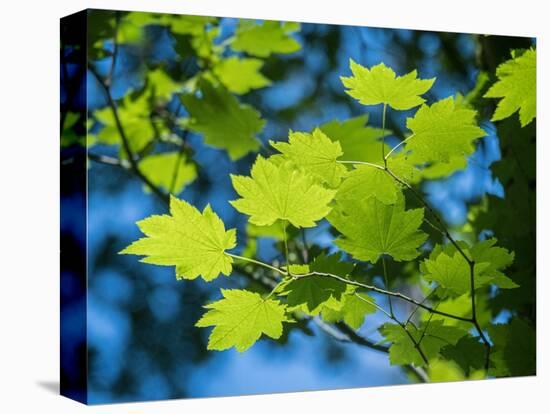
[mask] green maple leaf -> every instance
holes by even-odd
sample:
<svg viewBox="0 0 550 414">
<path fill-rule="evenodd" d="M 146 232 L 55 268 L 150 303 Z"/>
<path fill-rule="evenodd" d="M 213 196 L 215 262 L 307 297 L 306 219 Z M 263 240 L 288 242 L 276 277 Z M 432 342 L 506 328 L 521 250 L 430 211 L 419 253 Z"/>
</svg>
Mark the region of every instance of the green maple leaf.
<svg viewBox="0 0 550 414">
<path fill-rule="evenodd" d="M 141 261 L 147 263 L 168 266 L 176 266 L 176 278 L 181 279 L 194 279 L 200 276 L 206 281 L 210 281 L 222 274 L 229 275 L 232 269 L 232 258 L 225 254 L 226 250 L 236 247 L 236 234 L 235 229 L 226 230 L 223 222 L 211 208 L 208 204 L 201 214 L 196 208 L 184 201 L 171 196 L 170 201 L 170 215 L 153 215 L 137 223 L 140 229 L 146 236 L 136 241 L 119 253 L 124 254 L 131 254 L 145 256 Z"/>
<path fill-rule="evenodd" d="M 327 189 L 316 183 L 312 176 L 296 168 L 292 162 L 286 161 L 277 165 L 270 161 L 258 156 L 252 168 L 250 177 L 231 175 L 232 182 L 236 191 L 242 198 L 230 202 L 239 212 L 249 215 L 251 223 L 262 226 L 272 225 L 277 220 L 286 220 L 296 227 L 314 227 L 316 221 L 321 220 L 331 211 L 328 205 L 335 195 L 335 191 Z"/>
<path fill-rule="evenodd" d="M 457 295 L 461 295 L 471 290 L 470 281 L 470 266 L 458 251 L 451 256 L 448 255 L 442 251 L 435 259 L 429 259 L 424 262 L 426 273 L 424 276 L 426 280 L 436 282 L 441 286 L 449 290 Z M 482 272 L 490 265 L 487 263 L 476 263 L 474 266 L 474 278 L 476 287 L 480 287 L 487 284 L 488 280 L 486 276 L 482 276 Z"/>
<path fill-rule="evenodd" d="M 331 141 L 320 129 L 315 129 L 311 134 L 303 132 L 289 132 L 289 143 L 270 141 L 271 146 L 281 152 L 285 157 L 301 167 L 305 171 L 314 175 L 333 188 L 337 187 L 341 181 L 341 177 L 346 173 L 346 169 L 344 165 L 338 163 L 337 160 L 343 153 L 339 143 Z"/>
<path fill-rule="evenodd" d="M 407 150 L 411 150 L 415 158 L 425 162 L 436 161 L 449 162 L 453 156 L 464 156 L 472 154 L 475 150 L 474 141 L 486 135 L 485 131 L 477 126 L 475 119 L 477 112 L 463 107 L 457 106 L 453 97 L 449 97 L 435 103 L 430 106 L 424 105 L 416 112 L 415 117 L 407 119 L 407 127 L 414 133 L 406 143 Z"/>
<path fill-rule="evenodd" d="M 436 246 L 430 254 L 430 257 L 420 264 L 420 268 L 427 280 L 436 282 L 456 295 L 461 295 L 470 291 L 470 266 L 453 245 L 449 244 L 445 246 Z M 501 272 L 514 261 L 514 254 L 501 247 L 495 247 L 496 240 L 494 238 L 479 242 L 471 247 L 461 242 L 461 247 L 466 254 L 474 260 L 474 282 L 476 290 L 492 284 L 504 289 L 511 289 L 519 286 Z"/>
<path fill-rule="evenodd" d="M 328 217 L 328 221 L 343 235 L 334 242 L 338 247 L 351 254 L 357 259 L 375 263 L 382 254 L 387 254 L 393 257 L 395 261 L 412 260 L 419 255 L 418 248 L 426 239 L 428 235 L 418 230 L 423 220 L 424 212 L 422 208 L 405 211 L 404 198 L 400 195 L 394 205 L 387 205 L 372 197 L 364 200 L 351 199 L 347 200 L 337 200 L 336 205 Z"/>
<path fill-rule="evenodd" d="M 188 162 L 187 158 L 184 154 L 180 154 L 176 152 L 149 155 L 139 162 L 139 166 L 140 170 L 155 186 L 160 187 L 175 194 L 179 194 L 188 184 L 195 180 L 197 175 L 196 166 L 192 163 Z M 150 191 L 148 187 L 144 187 L 147 192 Z"/>
<path fill-rule="evenodd" d="M 420 341 L 420 348 L 428 360 L 437 358 L 442 348 L 449 345 L 455 345 L 463 337 L 467 335 L 467 331 L 455 326 L 447 326 L 440 320 L 435 321 L 421 323 L 418 328 L 411 324 L 407 325 L 407 329 L 410 334 L 417 343 Z M 378 329 L 384 337 L 386 341 L 391 342 L 389 353 L 390 363 L 393 365 L 400 365 L 413 364 L 417 366 L 424 366 L 425 363 L 410 337 L 405 331 L 401 325 L 387 323 Z"/>
<path fill-rule="evenodd" d="M 322 309 L 322 317 L 324 321 L 331 323 L 342 321 L 357 331 L 363 324 L 366 316 L 376 312 L 375 300 L 371 297 L 365 294 L 360 293 L 356 293 L 354 288 L 350 290 L 348 286 L 347 292 L 336 306 L 330 303 Z"/>
<path fill-rule="evenodd" d="M 332 303 L 335 305 L 346 291 L 346 284 L 342 282 L 326 276 L 311 275 L 290 280 L 285 286 L 281 294 L 287 294 L 287 303 L 290 308 L 297 308 L 310 315 L 316 315 L 320 313 L 324 306 L 328 303 Z M 319 272 L 335 274 L 345 278 L 353 269 L 354 265 L 348 262 L 340 262 L 340 254 L 328 256 L 322 254 L 314 259 L 312 263 L 308 266 L 300 268 L 290 267 L 291 274 L 296 275 L 305 274 L 311 272 Z"/>
<path fill-rule="evenodd" d="M 180 95 L 181 100 L 190 116 L 188 127 L 192 130 L 204 135 L 204 143 L 226 150 L 232 160 L 239 159 L 248 153 L 259 149 L 260 143 L 255 137 L 263 129 L 265 122 L 257 111 L 248 105 L 242 104 L 222 86 L 215 87 L 203 80 L 200 87 L 202 94 L 200 98 L 194 95 Z"/>
<path fill-rule="evenodd" d="M 408 110 L 421 104 L 426 101 L 419 96 L 429 91 L 436 78 L 428 79 L 418 79 L 416 70 L 413 71 L 403 76 L 396 76 L 395 72 L 383 63 L 378 64 L 370 69 L 358 64 L 350 59 L 350 66 L 353 76 L 349 77 L 341 77 L 343 85 L 347 88 L 346 93 L 359 101 L 362 105 L 376 105 L 381 104 L 388 105 L 397 110 Z"/>
<path fill-rule="evenodd" d="M 288 54 L 298 51 L 301 47 L 300 43 L 295 40 L 290 34 L 300 29 L 300 23 L 269 21 L 265 21 L 261 24 L 256 24 L 252 21 L 240 20 L 237 28 L 236 33 L 231 45 L 234 50 L 248 53 L 248 54 L 260 57 L 266 57 L 274 53 Z"/>
<path fill-rule="evenodd" d="M 383 161 L 381 153 L 382 144 L 380 140 L 383 136 L 387 136 L 391 134 L 391 130 L 373 127 L 366 125 L 368 120 L 368 115 L 362 115 L 342 122 L 334 120 L 324 124 L 318 127 L 332 140 L 339 142 L 343 153 L 340 159 L 350 161 L 359 161 L 375 163 L 383 166 Z M 386 154 L 390 151 L 390 147 L 384 143 L 384 153 Z"/>
<path fill-rule="evenodd" d="M 282 323 L 288 320 L 286 313 L 286 306 L 277 300 L 262 298 L 259 294 L 243 290 L 222 290 L 223 299 L 205 306 L 208 310 L 196 324 L 197 327 L 204 327 L 215 326 L 209 337 L 208 350 L 223 350 L 235 347 L 237 351 L 242 352 L 249 348 L 264 334 L 274 339 L 280 338 L 283 331 Z"/>
<path fill-rule="evenodd" d="M 347 173 L 344 180 L 338 189 L 336 200 L 363 199 L 374 197 L 384 204 L 393 204 L 396 202 L 402 186 L 389 174 L 385 170 L 368 165 L 357 164 L 353 170 Z M 387 166 L 394 174 L 408 182 L 415 176 L 415 167 L 409 162 L 405 156 L 400 155 L 396 157 L 392 157 L 387 160 Z"/>
<path fill-rule="evenodd" d="M 263 60 L 252 58 L 240 58 L 236 56 L 232 56 L 222 60 L 214 66 L 214 72 L 218 78 L 227 88 L 230 92 L 238 94 L 244 94 L 253 89 L 258 89 L 270 85 L 271 81 L 263 75 L 260 71 L 263 65 Z"/>
<path fill-rule="evenodd" d="M 476 243 L 469 251 L 476 263 L 486 263 L 488 264 L 482 274 L 490 278 L 489 282 L 496 285 L 501 288 L 508 289 L 519 287 L 518 285 L 505 275 L 502 271 L 508 267 L 513 263 L 515 254 L 501 247 L 496 247 L 497 239 L 493 238 Z"/>
<path fill-rule="evenodd" d="M 492 121 L 496 121 L 504 119 L 510 116 L 514 113 L 519 110 L 519 117 L 522 128 L 527 125 L 536 117 L 536 50 L 530 49 L 521 54 L 514 52 L 511 59 L 499 65 L 496 72 L 498 81 L 489 88 L 484 97 L 489 98 L 501 98 L 493 115 Z"/>
</svg>

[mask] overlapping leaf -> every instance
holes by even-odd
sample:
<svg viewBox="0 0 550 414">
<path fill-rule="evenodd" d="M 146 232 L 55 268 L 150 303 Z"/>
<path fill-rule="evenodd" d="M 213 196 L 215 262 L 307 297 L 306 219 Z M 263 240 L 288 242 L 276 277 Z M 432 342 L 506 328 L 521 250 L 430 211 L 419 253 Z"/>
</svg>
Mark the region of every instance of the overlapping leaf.
<svg viewBox="0 0 550 414">
<path fill-rule="evenodd" d="M 242 352 L 249 348 L 264 334 L 274 339 L 280 338 L 283 331 L 283 322 L 288 320 L 284 304 L 274 299 L 264 299 L 259 294 L 243 290 L 222 290 L 223 299 L 205 306 L 208 310 L 196 324 L 197 327 L 207 327 L 214 326 L 209 338 L 208 345 L 208 350 L 223 350 L 235 347 L 237 351 Z"/>
<path fill-rule="evenodd" d="M 413 364 L 417 366 L 424 366 L 425 364 L 412 339 L 419 345 L 425 357 L 429 360 L 437 358 L 442 348 L 449 345 L 454 345 L 463 337 L 467 334 L 467 331 L 457 327 L 444 325 L 443 321 L 437 320 L 430 323 L 424 322 L 417 328 L 411 324 L 407 326 L 409 334 L 404 330 L 402 326 L 395 324 L 384 324 L 379 330 L 388 342 L 391 342 L 389 353 L 390 363 L 393 365 L 400 365 Z"/>
<path fill-rule="evenodd" d="M 392 204 L 396 202 L 402 185 L 392 177 L 388 172 L 383 169 L 368 165 L 357 164 L 353 170 L 346 174 L 345 178 L 338 190 L 336 198 L 339 200 L 362 199 L 366 199 L 374 197 L 384 204 Z M 417 172 L 416 168 L 411 164 L 404 155 L 388 158 L 387 163 L 388 168 L 396 175 L 407 182 L 414 178 Z"/>
<path fill-rule="evenodd" d="M 213 280 L 221 274 L 229 275 L 232 269 L 232 258 L 226 255 L 225 251 L 234 248 L 236 244 L 236 236 L 235 229 L 226 231 L 224 224 L 208 204 L 201 214 L 197 209 L 186 202 L 172 196 L 170 200 L 170 215 L 154 215 L 138 222 L 139 229 L 147 236 L 134 242 L 120 253 L 125 254 L 131 254 L 145 256 L 141 261 L 147 263 L 168 266 L 176 266 L 176 278 L 194 279 L 200 276 L 207 281 Z"/>
<path fill-rule="evenodd" d="M 250 222 L 257 225 L 266 226 L 273 224 L 276 220 L 286 220 L 296 227 L 314 227 L 316 221 L 321 220 L 331 211 L 328 205 L 335 195 L 335 191 L 327 189 L 316 183 L 313 177 L 299 169 L 289 160 L 276 165 L 260 156 L 258 156 L 252 168 L 250 177 L 231 175 L 233 186 L 241 198 L 230 203 L 239 211 L 250 216 Z"/>
<path fill-rule="evenodd" d="M 263 60 L 252 58 L 241 58 L 234 56 L 222 60 L 214 67 L 214 72 L 218 78 L 230 92 L 238 94 L 244 94 L 253 89 L 261 88 L 270 85 L 271 81 L 263 75 L 260 71 L 263 65 Z"/>
<path fill-rule="evenodd" d="M 292 33 L 300 29 L 300 23 L 269 21 L 265 21 L 258 25 L 252 21 L 241 20 L 236 31 L 235 37 L 231 44 L 232 48 L 237 51 L 242 51 L 254 56 L 262 57 L 266 57 L 274 53 L 288 54 L 298 51 L 301 47 L 300 43 L 292 37 Z"/>
<path fill-rule="evenodd" d="M 303 277 L 299 277 L 291 281 L 286 284 L 282 293 L 287 295 L 287 303 L 290 308 L 298 308 L 311 315 L 318 315 L 325 305 L 330 304 L 337 306 L 343 295 L 346 291 L 346 284 L 342 282 L 326 276 L 312 275 Z M 310 266 L 297 273 L 320 272 L 334 274 L 343 277 L 347 276 L 353 269 L 354 265 L 348 262 L 340 262 L 340 255 L 338 254 L 327 256 L 323 254 L 314 259 Z"/>
<path fill-rule="evenodd" d="M 429 258 L 422 262 L 420 268 L 427 280 L 434 281 L 454 294 L 459 296 L 471 291 L 470 272 L 470 266 L 452 244 L 444 246 L 436 246 L 431 253 Z M 461 243 L 463 251 L 474 260 L 474 284 L 476 289 L 483 288 L 489 284 L 493 284 L 506 289 L 518 287 L 514 282 L 501 272 L 513 262 L 514 254 L 501 247 L 495 247 L 496 239 L 489 239 L 477 243 L 469 248 L 465 243 Z"/>
<path fill-rule="evenodd" d="M 449 290 L 457 295 L 461 295 L 471 290 L 470 285 L 470 266 L 458 251 L 449 257 L 446 253 L 441 253 L 434 259 L 424 261 L 426 273 L 424 276 L 426 280 L 436 282 L 441 286 Z M 477 286 L 486 285 L 488 281 L 487 277 L 482 276 L 482 272 L 488 267 L 489 263 L 475 263 L 474 270 L 475 280 Z"/>
<path fill-rule="evenodd" d="M 181 100 L 190 115 L 189 128 L 204 135 L 205 143 L 215 147 L 225 149 L 233 160 L 239 159 L 250 152 L 258 150 L 260 144 L 256 136 L 263 128 L 265 121 L 261 119 L 260 115 L 255 109 L 248 105 L 242 104 L 222 86 L 215 87 L 203 80 L 200 87 L 202 93 L 201 97 L 189 94 L 181 96 Z"/>
<path fill-rule="evenodd" d="M 187 185 L 195 180 L 197 173 L 195 164 L 188 162 L 187 157 L 183 154 L 175 152 L 166 153 L 150 155 L 144 158 L 139 164 L 140 170 L 154 185 L 174 194 L 179 194 Z M 143 187 L 148 191 L 148 187 Z"/>
<path fill-rule="evenodd" d="M 367 315 L 376 312 L 375 300 L 366 294 L 355 292 L 355 288 L 351 288 L 348 286 L 347 292 L 339 301 L 335 307 L 332 302 L 323 308 L 322 315 L 323 320 L 330 323 L 342 321 L 357 331 L 363 324 Z"/>
<path fill-rule="evenodd" d="M 452 96 L 434 103 L 432 106 L 424 105 L 416 112 L 415 117 L 407 119 L 407 127 L 412 131 L 413 135 L 406 143 L 406 149 L 412 151 L 415 159 L 425 162 L 436 161 L 449 162 L 453 156 L 466 156 L 471 154 L 475 151 L 474 141 L 486 135 L 485 131 L 476 125 L 476 111 L 457 106 Z"/>
<path fill-rule="evenodd" d="M 299 166 L 305 171 L 312 174 L 328 185 L 333 188 L 337 187 L 346 171 L 345 167 L 336 161 L 343 153 L 339 143 L 331 141 L 320 129 L 315 129 L 311 134 L 303 132 L 289 132 L 289 142 L 276 142 L 270 141 L 270 144 L 287 158 Z"/>
<path fill-rule="evenodd" d="M 381 63 L 369 69 L 351 60 L 350 61 L 350 66 L 353 76 L 349 77 L 341 77 L 342 82 L 347 89 L 347 93 L 364 105 L 373 105 L 384 104 L 398 110 L 408 110 L 421 104 L 426 101 L 419 96 L 429 91 L 436 78 L 428 79 L 418 79 L 416 70 L 413 71 L 403 76 L 396 76 L 395 72 L 383 63 Z"/>
<path fill-rule="evenodd" d="M 419 230 L 424 214 L 423 209 L 405 210 L 404 200 L 401 195 L 393 205 L 387 205 L 372 197 L 364 200 L 353 199 L 345 200 L 337 200 L 336 206 L 328 217 L 329 222 L 343 235 L 335 240 L 335 244 L 358 259 L 375 263 L 383 253 L 392 256 L 396 261 L 411 260 L 419 255 L 418 247 L 426 240 L 427 235 Z"/>
<path fill-rule="evenodd" d="M 491 120 L 496 121 L 504 119 L 510 116 L 514 113 L 519 110 L 519 118 L 522 126 L 528 125 L 536 117 L 536 51 L 532 48 L 521 53 L 516 51 L 512 53 L 512 58 L 498 66 L 496 74 L 499 80 L 485 93 L 484 97 L 489 98 L 501 98 Z"/>
<path fill-rule="evenodd" d="M 391 134 L 391 130 L 378 128 L 367 125 L 368 115 L 363 115 L 340 122 L 336 120 L 323 124 L 319 127 L 331 140 L 339 142 L 343 153 L 340 159 L 350 161 L 358 161 L 374 163 L 379 165 L 383 165 L 382 152 L 382 144 L 379 140 L 383 137 Z M 391 148 L 384 143 L 384 153 L 387 154 Z"/>
</svg>

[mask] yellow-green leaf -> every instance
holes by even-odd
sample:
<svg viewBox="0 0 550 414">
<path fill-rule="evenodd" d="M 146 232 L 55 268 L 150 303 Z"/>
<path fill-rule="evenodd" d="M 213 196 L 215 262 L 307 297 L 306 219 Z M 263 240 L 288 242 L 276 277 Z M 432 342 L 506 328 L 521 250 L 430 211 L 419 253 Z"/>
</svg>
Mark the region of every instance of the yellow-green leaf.
<svg viewBox="0 0 550 414">
<path fill-rule="evenodd" d="M 514 113 L 519 110 L 519 117 L 522 128 L 527 125 L 536 117 L 536 52 L 533 48 L 520 54 L 516 52 L 512 53 L 512 58 L 498 66 L 496 74 L 499 80 L 485 93 L 484 97 L 489 98 L 501 98 L 491 120 L 496 121 L 504 119 L 510 116 Z"/>
<path fill-rule="evenodd" d="M 320 129 L 315 129 L 313 133 L 299 132 L 289 132 L 289 142 L 276 142 L 270 141 L 271 146 L 279 151 L 296 165 L 301 167 L 305 171 L 314 175 L 324 182 L 330 187 L 334 188 L 338 186 L 342 177 L 346 172 L 346 168 L 336 161 L 343 153 L 339 143 L 331 141 Z"/>
<path fill-rule="evenodd" d="M 240 212 L 249 215 L 251 223 L 262 226 L 268 226 L 279 220 L 286 220 L 296 227 L 314 227 L 317 221 L 322 219 L 329 213 L 330 209 L 328 205 L 335 195 L 335 191 L 327 189 L 317 183 L 314 177 L 297 168 L 292 162 L 286 161 L 277 165 L 262 157 L 258 156 L 251 170 L 251 177 L 231 175 L 232 182 L 236 191 L 242 198 L 230 202 Z"/>
<path fill-rule="evenodd" d="M 476 119 L 477 111 L 455 105 L 454 97 L 449 97 L 435 103 L 431 106 L 423 105 L 416 113 L 414 117 L 407 119 L 407 126 L 414 134 L 407 139 L 406 149 L 412 151 L 414 159 L 420 163 L 426 163 L 432 161 L 450 162 L 453 157 L 458 156 L 466 157 L 475 151 L 474 141 L 486 135 L 485 131 L 477 126 Z"/>
<path fill-rule="evenodd" d="M 426 100 L 419 96 L 429 91 L 436 78 L 428 79 L 419 79 L 415 70 L 403 76 L 396 76 L 395 72 L 383 63 L 381 63 L 369 69 L 351 60 L 350 61 L 350 66 L 353 76 L 349 77 L 341 77 L 342 82 L 347 89 L 347 93 L 364 105 L 376 105 L 381 104 L 388 105 L 394 109 L 399 110 L 406 110 L 422 104 Z"/>
<path fill-rule="evenodd" d="M 300 29 L 300 24 L 289 22 L 267 21 L 257 24 L 253 21 L 241 20 L 237 29 L 234 40 L 232 41 L 231 46 L 234 50 L 245 52 L 251 55 L 261 57 L 266 57 L 274 53 L 288 54 L 298 51 L 301 47 L 300 43 L 292 37 L 292 33 Z"/>
<path fill-rule="evenodd" d="M 141 160 L 139 166 L 141 171 L 154 185 L 174 194 L 179 194 L 187 185 L 195 180 L 197 173 L 195 164 L 188 162 L 185 154 L 180 154 L 175 151 L 170 153 L 166 153 L 150 155 Z M 150 191 L 145 185 L 144 190 Z"/>
<path fill-rule="evenodd" d="M 237 351 L 242 352 L 249 348 L 264 334 L 274 339 L 278 339 L 282 335 L 283 327 L 282 323 L 288 320 L 285 311 L 286 306 L 277 300 L 273 299 L 264 299 L 259 294 L 243 290 L 222 290 L 223 299 L 205 306 L 208 310 L 196 324 L 197 327 L 205 327 L 214 326 L 209 338 L 208 345 L 208 350 L 223 350 L 235 347 Z"/>
<path fill-rule="evenodd" d="M 364 200 L 353 199 L 345 200 L 338 200 L 327 220 L 343 235 L 336 239 L 335 244 L 342 249 L 358 259 L 375 263 L 383 253 L 392 256 L 396 261 L 411 260 L 419 255 L 418 247 L 426 240 L 427 235 L 419 230 L 423 220 L 424 209 L 405 210 L 404 196 L 399 196 L 395 204 L 387 205 L 372 197 Z"/>
<path fill-rule="evenodd" d="M 236 235 L 235 228 L 227 231 L 222 221 L 208 204 L 201 214 L 196 208 L 184 201 L 172 196 L 170 200 L 170 215 L 153 215 L 137 223 L 140 229 L 146 236 L 134 242 L 120 253 L 146 256 L 140 261 L 152 264 L 176 267 L 176 278 L 195 279 L 200 276 L 206 281 L 210 281 L 218 277 L 220 273 L 228 276 L 232 270 L 232 258 L 224 253 L 236 246 Z"/>
</svg>

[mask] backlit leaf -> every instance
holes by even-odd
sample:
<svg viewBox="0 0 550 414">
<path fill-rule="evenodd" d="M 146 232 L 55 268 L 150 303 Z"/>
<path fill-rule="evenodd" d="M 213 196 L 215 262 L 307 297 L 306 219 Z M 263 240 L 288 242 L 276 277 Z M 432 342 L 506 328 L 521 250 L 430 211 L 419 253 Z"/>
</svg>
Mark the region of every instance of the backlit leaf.
<svg viewBox="0 0 550 414">
<path fill-rule="evenodd" d="M 224 350 L 233 347 L 240 352 L 247 350 L 264 334 L 274 339 L 280 338 L 283 331 L 283 322 L 288 320 L 286 316 L 285 305 L 274 299 L 264 299 L 259 294 L 243 290 L 222 290 L 223 299 L 205 306 L 208 310 L 196 324 L 197 327 L 204 327 L 215 326 L 209 337 L 208 350 Z"/>
<path fill-rule="evenodd" d="M 234 39 L 230 46 L 237 51 L 242 51 L 254 56 L 262 57 L 266 57 L 274 53 L 288 54 L 298 51 L 301 47 L 300 43 L 290 35 L 301 28 L 299 24 L 290 22 L 265 21 L 258 25 L 252 21 L 240 20 Z"/>
<path fill-rule="evenodd" d="M 263 61 L 259 59 L 249 58 L 241 58 L 234 56 L 222 60 L 214 67 L 214 72 L 218 78 L 225 86 L 229 91 L 238 94 L 244 94 L 253 89 L 261 88 L 270 85 L 271 81 L 263 75 L 260 71 L 263 65 Z"/>
<path fill-rule="evenodd" d="M 187 157 L 183 154 L 175 152 L 166 153 L 150 155 L 144 158 L 139 164 L 141 172 L 156 186 L 162 188 L 166 191 L 178 194 L 184 189 L 186 185 L 194 181 L 197 175 L 195 164 L 188 162 Z M 150 191 L 146 186 L 146 191 Z"/>
<path fill-rule="evenodd" d="M 342 234 L 335 242 L 338 247 L 351 254 L 357 259 L 374 263 L 379 259 L 380 255 L 385 254 L 392 256 L 396 261 L 411 260 L 419 255 L 418 247 L 426 240 L 427 235 L 419 230 L 423 220 L 424 212 L 423 208 L 405 211 L 404 199 L 401 195 L 393 205 L 386 205 L 373 197 L 362 200 L 353 199 L 345 200 L 337 200 L 336 204 L 328 218 L 329 222 Z"/>
<path fill-rule="evenodd" d="M 319 127 L 332 141 L 339 141 L 343 154 L 339 159 L 350 161 L 359 161 L 375 163 L 379 165 L 383 165 L 382 152 L 380 139 L 384 136 L 390 135 L 391 131 L 386 128 L 385 130 L 367 125 L 368 115 L 364 115 L 348 119 L 342 122 L 336 120 L 323 124 Z M 391 148 L 384 143 L 384 153 L 387 154 Z"/>
<path fill-rule="evenodd" d="M 514 52 L 511 59 L 498 66 L 496 73 L 498 80 L 486 93 L 483 97 L 490 98 L 502 98 L 498 103 L 496 110 L 492 118 L 493 121 L 501 120 L 510 116 L 514 113 L 519 110 L 519 118 L 522 127 L 527 125 L 536 117 L 536 52 L 533 48 L 522 53 Z"/>
<path fill-rule="evenodd" d="M 426 101 L 419 96 L 426 93 L 431 87 L 435 79 L 418 79 L 416 70 L 413 71 L 403 76 L 396 76 L 395 72 L 383 63 L 381 63 L 369 69 L 351 60 L 350 61 L 350 66 L 353 76 L 349 77 L 341 77 L 342 82 L 347 89 L 347 93 L 364 105 L 373 105 L 384 104 L 398 110 L 405 110 L 410 109 L 421 104 Z"/>
<path fill-rule="evenodd" d="M 208 204 L 202 213 L 186 202 L 172 196 L 170 200 L 170 215 L 153 215 L 137 223 L 140 229 L 146 236 L 136 241 L 119 253 L 124 254 L 131 254 L 143 256 L 142 262 L 159 265 L 176 266 L 176 278 L 195 279 L 200 276 L 207 281 L 217 278 L 220 274 L 229 275 L 232 270 L 232 258 L 226 255 L 225 251 L 234 248 L 236 244 L 236 234 L 235 229 L 226 231 L 224 224 Z"/>
<path fill-rule="evenodd" d="M 436 161 L 449 162 L 453 156 L 466 156 L 471 154 L 475 151 L 474 141 L 486 135 L 485 131 L 476 125 L 476 111 L 457 106 L 452 96 L 434 103 L 432 106 L 424 105 L 416 112 L 415 117 L 407 119 L 407 127 L 412 131 L 413 135 L 406 143 L 406 149 L 411 150 L 416 160 L 425 162 Z"/>
<path fill-rule="evenodd" d="M 346 284 L 342 282 L 326 276 L 311 275 L 294 279 L 285 285 L 283 294 L 287 294 L 287 303 L 290 308 L 298 308 L 308 314 L 313 315 L 319 314 L 323 308 L 328 303 L 334 303 L 340 301 L 342 296 L 346 291 Z M 308 273 L 309 271 L 316 272 L 330 273 L 344 277 L 350 273 L 354 267 L 352 263 L 339 261 L 341 256 L 337 254 L 330 256 L 322 254 L 314 259 L 310 266 L 300 272 L 296 272 L 296 269 L 291 269 L 291 274 L 297 274 Z"/>
<path fill-rule="evenodd" d="M 296 168 L 292 162 L 287 161 L 277 165 L 262 157 L 258 156 L 252 168 L 250 177 L 231 175 L 232 182 L 236 192 L 243 197 L 230 203 L 239 211 L 250 216 L 250 222 L 257 225 L 264 226 L 272 225 L 276 220 L 286 220 L 296 227 L 315 227 L 315 222 L 325 217 L 330 211 L 328 204 L 333 198 L 336 191 L 327 189 L 316 183 L 312 176 Z"/>
<path fill-rule="evenodd" d="M 276 142 L 270 141 L 270 144 L 287 158 L 302 168 L 307 172 L 311 173 L 329 186 L 333 188 L 337 187 L 340 182 L 342 176 L 346 173 L 346 169 L 343 165 L 338 163 L 337 159 L 343 154 L 339 143 L 331 141 L 320 129 L 315 129 L 311 134 L 303 132 L 289 132 L 289 142 Z"/>
</svg>

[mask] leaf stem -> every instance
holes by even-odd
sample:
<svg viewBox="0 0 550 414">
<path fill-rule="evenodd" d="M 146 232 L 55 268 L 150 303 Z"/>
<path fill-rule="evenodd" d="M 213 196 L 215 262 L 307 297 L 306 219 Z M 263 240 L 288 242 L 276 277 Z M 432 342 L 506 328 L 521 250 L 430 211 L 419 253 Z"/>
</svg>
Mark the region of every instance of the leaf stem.
<svg viewBox="0 0 550 414">
<path fill-rule="evenodd" d="M 235 259 L 240 260 L 258 265 L 267 268 L 280 274 L 284 276 L 288 276 L 287 272 L 274 266 L 268 264 L 254 259 L 241 256 L 227 252 L 224 252 L 224 254 Z"/>
<path fill-rule="evenodd" d="M 387 160 L 393 152 L 403 145 L 409 140 L 415 136 L 415 134 L 413 134 L 401 141 L 392 148 L 385 156 L 385 160 Z"/>
<path fill-rule="evenodd" d="M 382 120 L 382 131 L 381 150 L 382 158 L 384 163 L 384 167 L 387 167 L 387 159 L 385 155 L 385 129 L 386 119 L 387 103 L 384 103 L 383 107 Z"/>
<path fill-rule="evenodd" d="M 351 161 L 341 160 L 337 160 L 338 163 L 343 164 L 363 165 L 367 165 L 381 170 L 385 170 L 386 169 L 382 166 L 372 163 L 360 161 Z"/>
</svg>

